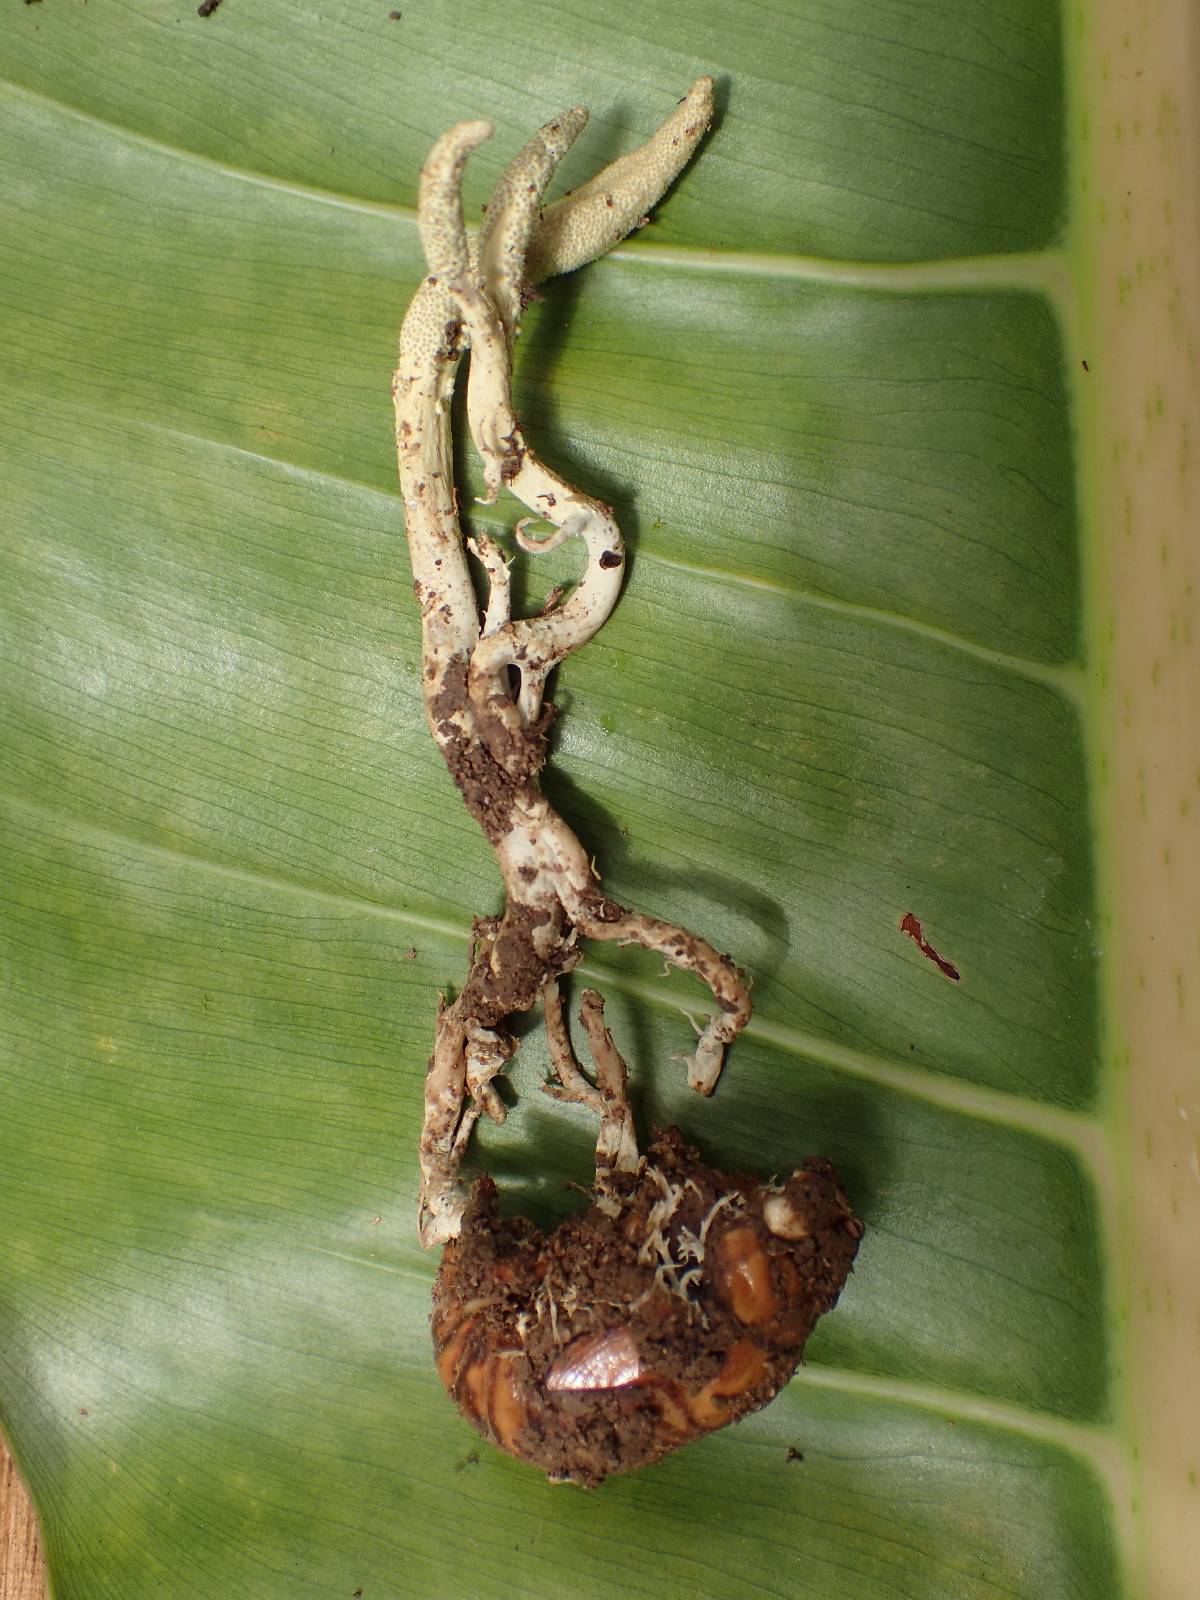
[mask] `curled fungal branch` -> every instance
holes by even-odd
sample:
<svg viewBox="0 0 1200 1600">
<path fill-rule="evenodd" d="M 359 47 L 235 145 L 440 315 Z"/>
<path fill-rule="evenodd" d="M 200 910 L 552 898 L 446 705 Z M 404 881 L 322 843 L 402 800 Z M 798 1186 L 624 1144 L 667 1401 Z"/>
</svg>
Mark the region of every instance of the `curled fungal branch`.
<svg viewBox="0 0 1200 1600">
<path fill-rule="evenodd" d="M 609 1448 L 602 1442 L 617 1424 L 603 1405 L 592 1419 L 596 1439 L 582 1456 L 563 1443 L 592 1392 L 650 1383 L 626 1326 L 613 1352 L 566 1360 L 559 1334 L 576 1338 L 596 1307 L 563 1273 L 572 1249 L 555 1234 L 540 1254 L 530 1229 L 499 1225 L 485 1180 L 469 1193 L 459 1171 L 477 1117 L 505 1118 L 494 1082 L 516 1047 L 506 1023 L 542 1000 L 557 1080 L 548 1092 L 587 1106 L 600 1117 L 592 1230 L 609 1229 L 608 1258 L 626 1260 L 618 1282 L 593 1284 L 611 1306 L 618 1291 L 665 1328 L 662 1294 L 679 1301 L 674 1320 L 704 1321 L 705 1375 L 684 1369 L 651 1389 L 672 1445 L 768 1399 L 793 1370 L 811 1321 L 837 1296 L 858 1234 L 836 1231 L 851 1215 L 834 1177 L 822 1170 L 821 1213 L 803 1235 L 809 1255 L 818 1234 L 837 1240 L 807 1277 L 793 1261 L 795 1242 L 762 1220 L 765 1190 L 708 1170 L 676 1137 L 649 1166 L 639 1153 L 621 1060 L 594 992 L 584 995 L 582 1018 L 596 1069 L 595 1085 L 580 1071 L 568 1038 L 557 981 L 580 960 L 579 936 L 639 944 L 704 981 L 718 1003 L 687 1062 L 689 1083 L 706 1096 L 716 1087 L 726 1049 L 750 1019 L 748 984 L 728 956 L 684 928 L 626 909 L 603 894 L 585 850 L 538 786 L 552 710 L 543 700 L 551 669 L 592 637 L 610 615 L 622 584 L 625 548 L 611 510 L 542 463 L 525 440 L 511 400 L 512 350 L 528 288 L 544 277 L 572 269 L 604 253 L 640 223 L 687 163 L 712 119 L 712 79 L 700 78 L 650 140 L 544 210 L 541 197 L 558 163 L 588 121 L 583 107 L 564 112 L 533 136 L 501 175 L 476 237 L 463 226 L 460 180 L 470 152 L 493 133 L 487 121 L 458 123 L 436 143 L 421 174 L 418 220 L 428 271 L 405 316 L 394 384 L 398 457 L 415 592 L 422 615 L 424 696 L 429 725 L 463 798 L 496 852 L 506 895 L 501 916 L 476 919 L 468 978 L 456 1000 L 439 1008 L 420 1146 L 420 1233 L 424 1245 L 448 1244 L 435 1301 L 440 1372 L 460 1403 L 490 1438 L 552 1472 L 590 1482 L 664 1452 L 651 1441 Z M 484 534 L 464 545 L 452 476 L 450 403 L 458 365 L 470 347 L 467 417 L 491 504 L 505 488 L 529 510 L 513 530 L 519 548 L 534 554 L 578 537 L 587 552 L 584 570 L 568 599 L 530 617 L 512 617 L 508 564 L 499 544 Z M 701 1232 L 665 1233 L 664 1162 L 677 1184 L 706 1197 L 712 1215 L 693 1218 Z M 722 1228 L 747 1208 L 758 1220 L 743 1226 L 711 1285 L 703 1271 L 705 1229 L 722 1212 Z M 751 1337 L 732 1284 L 748 1271 L 762 1280 L 757 1308 L 770 1304 L 770 1329 Z M 488 577 L 486 603 L 480 605 L 467 561 L 469 547 Z M 531 522 L 550 522 L 554 531 L 543 540 L 526 532 Z M 689 1266 L 670 1252 L 697 1248 Z M 740 1259 L 756 1240 L 753 1267 Z"/>
<path fill-rule="evenodd" d="M 508 904 L 501 918 L 477 922 L 474 954 L 464 990 L 439 1016 L 421 1147 L 421 1233 L 428 1245 L 456 1235 L 467 1195 L 457 1176 L 466 1140 L 479 1113 L 504 1116 L 492 1082 L 514 1050 L 503 1024 L 535 1004 L 549 983 L 579 960 L 578 935 L 644 945 L 707 982 L 719 1004 L 688 1063 L 691 1084 L 707 1095 L 715 1088 L 725 1049 L 750 1017 L 749 995 L 742 974 L 707 942 L 679 927 L 626 910 L 601 893 L 585 851 L 538 787 L 550 714 L 542 699 L 552 667 L 592 637 L 616 604 L 624 563 L 623 541 L 610 509 L 545 466 L 525 441 L 511 399 L 511 350 L 530 277 L 566 270 L 609 249 L 641 218 L 687 162 L 711 117 L 711 79 L 701 79 L 646 145 L 543 214 L 539 201 L 559 161 L 588 120 L 578 107 L 547 124 L 526 144 L 499 180 L 478 238 L 468 238 L 462 219 L 461 180 L 466 158 L 493 130 L 485 121 L 458 124 L 439 140 L 423 168 L 418 225 L 429 271 L 404 320 L 394 392 L 399 463 L 414 581 L 423 621 L 423 688 L 430 727 L 464 799 L 497 853 Z M 575 536 L 586 546 L 586 567 L 569 600 L 535 617 L 511 617 L 507 566 L 498 545 L 484 536 L 473 543 L 490 583 L 482 619 L 466 558 L 453 489 L 449 405 L 457 366 L 468 345 L 472 352 L 467 407 L 472 436 L 483 462 L 489 502 L 505 487 L 556 533 L 537 544 L 518 534 L 525 549 L 546 549 Z"/>
</svg>

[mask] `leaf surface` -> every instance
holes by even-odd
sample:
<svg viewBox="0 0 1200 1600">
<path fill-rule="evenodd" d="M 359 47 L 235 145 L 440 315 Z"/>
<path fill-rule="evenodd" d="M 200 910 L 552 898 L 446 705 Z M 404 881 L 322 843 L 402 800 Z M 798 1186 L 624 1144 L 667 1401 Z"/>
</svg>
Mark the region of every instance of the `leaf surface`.
<svg viewBox="0 0 1200 1600">
<path fill-rule="evenodd" d="M 4 32 L 0 244 L 4 362 L 3 735 L 0 1412 L 38 1501 L 57 1595 L 82 1596 L 708 1596 L 1098 1600 L 1119 1594 L 1113 1321 L 1104 1232 L 1112 1192 L 1097 1117 L 1101 1085 L 1073 422 L 1058 282 L 1066 200 L 1061 45 L 1052 7 L 953 3 L 668 9 L 433 3 L 389 20 L 386 5 L 227 2 L 209 19 L 167 0 L 23 9 Z M 602 636 L 561 670 L 550 788 L 621 899 L 696 927 L 754 973 L 756 1016 L 711 1104 L 687 1095 L 678 1061 L 704 997 L 628 950 L 590 960 L 633 1068 L 645 1124 L 675 1120 L 714 1160 L 771 1172 L 817 1151 L 836 1160 L 868 1229 L 852 1283 L 809 1347 L 810 1364 L 771 1409 L 599 1494 L 552 1487 L 481 1445 L 439 1388 L 428 1352 L 429 1260 L 413 1238 L 416 1128 L 437 993 L 461 981 L 471 916 L 495 908 L 495 868 L 427 738 L 417 690 L 419 648 L 391 450 L 388 387 L 400 312 L 422 268 L 409 204 L 426 147 L 456 116 L 489 114 L 498 129 L 469 179 L 475 202 L 531 127 L 573 101 L 596 113 L 562 177 L 568 187 L 649 130 L 700 69 L 720 74 L 719 126 L 643 236 L 603 264 L 548 287 L 520 343 L 517 405 L 542 454 L 615 507 L 634 551 L 624 597 Z M 587 1119 L 538 1095 L 546 1051 L 532 1032 L 514 1071 L 515 1110 L 477 1149 L 514 1204 L 550 1222 L 590 1172 Z M 899 928 L 909 912 L 962 974 L 950 983 Z M 573 566 L 550 558 L 524 581 L 528 598 Z"/>
</svg>

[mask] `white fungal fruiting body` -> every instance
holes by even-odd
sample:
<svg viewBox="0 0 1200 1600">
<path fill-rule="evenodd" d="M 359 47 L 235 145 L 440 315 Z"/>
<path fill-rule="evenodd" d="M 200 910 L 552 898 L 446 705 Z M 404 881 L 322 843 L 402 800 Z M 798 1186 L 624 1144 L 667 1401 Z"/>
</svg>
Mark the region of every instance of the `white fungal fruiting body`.
<svg viewBox="0 0 1200 1600">
<path fill-rule="evenodd" d="M 512 406 L 511 357 L 526 288 L 548 275 L 573 269 L 609 249 L 641 222 L 690 158 L 712 117 L 712 80 L 702 77 L 649 141 L 543 212 L 541 196 L 560 159 L 586 124 L 587 111 L 574 107 L 543 127 L 511 162 L 496 186 L 477 239 L 469 237 L 463 223 L 460 180 L 469 153 L 493 132 L 487 121 L 459 123 L 436 143 L 422 172 L 418 223 L 428 271 L 405 316 L 394 386 L 397 449 L 414 587 L 422 617 L 424 699 L 431 730 L 465 799 L 497 853 L 507 905 L 500 918 L 477 920 L 471 970 L 456 1001 L 439 1009 L 420 1147 L 422 1240 L 432 1246 L 458 1234 L 466 1195 L 458 1174 L 468 1137 L 481 1111 L 501 1121 L 505 1112 L 493 1085 L 516 1046 L 502 1025 L 542 998 L 558 1082 L 550 1092 L 592 1107 L 602 1121 L 597 1150 L 597 1202 L 604 1204 L 611 1174 L 636 1170 L 639 1161 L 623 1063 L 603 1022 L 602 1001 L 592 990 L 584 994 L 582 1015 L 598 1077 L 594 1087 L 579 1070 L 567 1036 L 556 980 L 578 962 L 577 936 L 639 943 L 707 983 L 721 1008 L 701 1032 L 688 1080 L 706 1095 L 715 1087 L 725 1051 L 751 1014 L 746 982 L 729 959 L 687 930 L 623 909 L 601 893 L 587 853 L 538 788 L 548 721 L 542 702 L 548 673 L 603 625 L 618 598 L 624 569 L 624 545 L 610 508 L 569 484 L 538 459 L 525 440 Z M 468 346 L 472 354 L 466 413 L 491 503 L 505 487 L 529 509 L 513 530 L 520 549 L 536 554 L 578 537 L 586 551 L 584 573 L 564 603 L 550 602 L 539 616 L 513 618 L 507 560 L 497 542 L 482 533 L 469 542 L 489 580 L 482 616 L 466 555 L 453 482 L 449 409 L 458 365 Z M 549 522 L 555 531 L 542 540 L 525 531 L 532 522 Z"/>
</svg>

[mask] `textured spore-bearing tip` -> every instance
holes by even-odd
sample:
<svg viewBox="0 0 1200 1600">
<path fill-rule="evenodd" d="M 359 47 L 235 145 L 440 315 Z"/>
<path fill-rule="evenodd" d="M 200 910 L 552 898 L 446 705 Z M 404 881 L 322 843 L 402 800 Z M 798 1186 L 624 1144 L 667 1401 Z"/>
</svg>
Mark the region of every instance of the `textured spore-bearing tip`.
<svg viewBox="0 0 1200 1600">
<path fill-rule="evenodd" d="M 829 1162 L 810 1159 L 780 1186 L 709 1168 L 674 1128 L 656 1136 L 638 1173 L 617 1175 L 607 1186 L 606 1203 L 569 1218 L 547 1236 L 524 1218 L 499 1219 L 492 1180 L 477 1180 L 457 1239 L 447 1246 L 435 1286 L 432 1325 L 437 1370 L 460 1410 L 486 1439 L 552 1478 L 594 1487 L 609 1475 L 637 1469 L 769 1402 L 792 1377 L 816 1319 L 834 1305 L 851 1269 L 863 1230 Z"/>
<path fill-rule="evenodd" d="M 552 274 L 568 271 L 603 254 L 644 221 L 649 210 L 660 199 L 688 163 L 710 125 L 713 113 L 713 78 L 705 76 L 698 79 L 669 117 L 638 150 L 618 159 L 570 195 L 547 207 L 533 232 L 527 254 L 527 278 L 532 284 Z"/>
</svg>

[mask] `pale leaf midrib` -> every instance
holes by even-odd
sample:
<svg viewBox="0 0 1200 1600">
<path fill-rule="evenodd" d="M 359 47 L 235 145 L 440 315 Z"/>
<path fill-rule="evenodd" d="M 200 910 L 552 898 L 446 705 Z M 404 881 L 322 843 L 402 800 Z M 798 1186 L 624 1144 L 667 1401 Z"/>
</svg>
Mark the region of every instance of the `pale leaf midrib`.
<svg viewBox="0 0 1200 1600">
<path fill-rule="evenodd" d="M 921 638 L 972 657 L 999 670 L 1030 679 L 1059 694 L 1077 708 L 1082 708 L 1084 697 L 1083 669 L 1075 663 L 1052 664 L 994 649 L 920 619 L 861 603 L 794 588 L 769 578 L 714 567 L 639 549 L 636 557 L 671 570 L 720 583 L 738 585 L 843 616 L 911 632 Z"/>
<path fill-rule="evenodd" d="M 959 1421 L 995 1428 L 1047 1445 L 1081 1459 L 1105 1488 L 1118 1546 L 1128 1549 L 1135 1530 L 1135 1505 L 1129 1459 L 1113 1427 L 1076 1421 L 1006 1401 L 982 1397 L 958 1389 L 874 1375 L 807 1362 L 796 1371 L 791 1382 L 800 1386 L 906 1405 Z"/>
<path fill-rule="evenodd" d="M 1006 1431 L 1044 1442 L 1078 1455 L 1109 1480 L 1124 1475 L 1125 1461 L 1110 1429 L 1104 1424 L 1081 1421 L 1015 1402 L 991 1398 L 966 1389 L 835 1366 L 819 1362 L 807 1362 L 798 1369 L 792 1381 L 802 1387 L 819 1388 L 899 1404 Z M 338 1260 L 357 1269 L 404 1277 L 426 1288 L 432 1287 L 436 1266 L 427 1257 L 417 1256 L 411 1261 L 401 1256 L 387 1262 L 359 1252 L 306 1244 L 298 1246 L 306 1252 Z"/>
<path fill-rule="evenodd" d="M 1090 1116 L 876 1056 L 768 1018 L 755 1017 L 746 1033 L 793 1055 L 876 1084 L 951 1113 L 1001 1125 L 1066 1148 L 1083 1164 L 1092 1182 L 1103 1192 L 1109 1185 L 1107 1146 L 1098 1123 Z M 379 918 L 466 946 L 470 931 L 466 923 L 333 891 L 241 866 L 233 866 L 73 817 L 37 800 L 0 790 L 0 798 L 15 809 L 52 821 L 56 829 L 155 862 L 293 896 L 353 914 Z M 578 972 L 659 1008 L 677 1011 L 686 1016 L 703 1006 L 703 1000 L 665 990 L 663 986 L 584 961 Z"/>
<path fill-rule="evenodd" d="M 636 560 L 722 585 L 732 585 L 770 595 L 781 600 L 912 634 L 937 646 L 954 650 L 1006 673 L 1038 683 L 1080 710 L 1084 699 L 1083 668 L 1075 661 L 1055 663 L 996 649 L 916 617 L 733 570 L 682 560 L 638 545 Z M 399 494 L 319 467 L 295 463 L 278 456 L 141 417 L 122 418 L 122 426 L 139 428 L 148 434 L 170 438 L 263 465 L 284 475 L 351 490 L 378 500 L 394 512 L 398 522 L 403 519 Z M 472 505 L 470 522 L 504 535 L 511 531 L 510 522 L 495 514 L 489 506 Z M 72 397 L 71 408 L 113 420 L 115 413 Z"/>
<path fill-rule="evenodd" d="M 823 1389 L 847 1395 L 895 1404 L 1018 1435 L 1069 1452 L 1084 1461 L 1105 1482 L 1115 1504 L 1128 1499 L 1128 1466 L 1119 1443 L 1108 1424 L 1078 1420 L 1039 1408 L 976 1393 L 968 1389 L 829 1365 L 818 1361 L 802 1364 L 791 1381 L 801 1388 Z M 340 1261 L 356 1269 L 401 1276 L 426 1287 L 431 1287 L 436 1267 L 424 1257 L 385 1261 L 357 1252 L 303 1244 L 303 1250 Z"/>
<path fill-rule="evenodd" d="M 744 276 L 784 278 L 895 293 L 1002 290 L 1032 292 L 1048 298 L 1059 311 L 1073 302 L 1072 283 L 1065 254 L 1057 244 L 1039 250 L 914 261 L 858 261 L 785 252 L 709 248 L 701 245 L 665 244 L 628 239 L 607 256 L 627 264 Z M 229 181 L 259 187 L 299 200 L 378 218 L 416 230 L 416 211 L 411 206 L 374 201 L 241 167 L 123 126 L 9 80 L 0 80 L 0 90 L 82 123 L 112 139 L 123 140 L 156 155 L 215 174 Z"/>
<path fill-rule="evenodd" d="M 1045 1442 L 1083 1458 L 1113 1486 L 1113 1479 L 1125 1480 L 1126 1465 L 1122 1451 L 1110 1428 L 1102 1424 L 1083 1422 L 1013 1402 L 982 1396 L 963 1389 L 874 1374 L 812 1362 L 801 1365 L 791 1381 L 803 1387 L 820 1388 L 908 1405 L 986 1426 L 992 1426 Z"/>
</svg>

